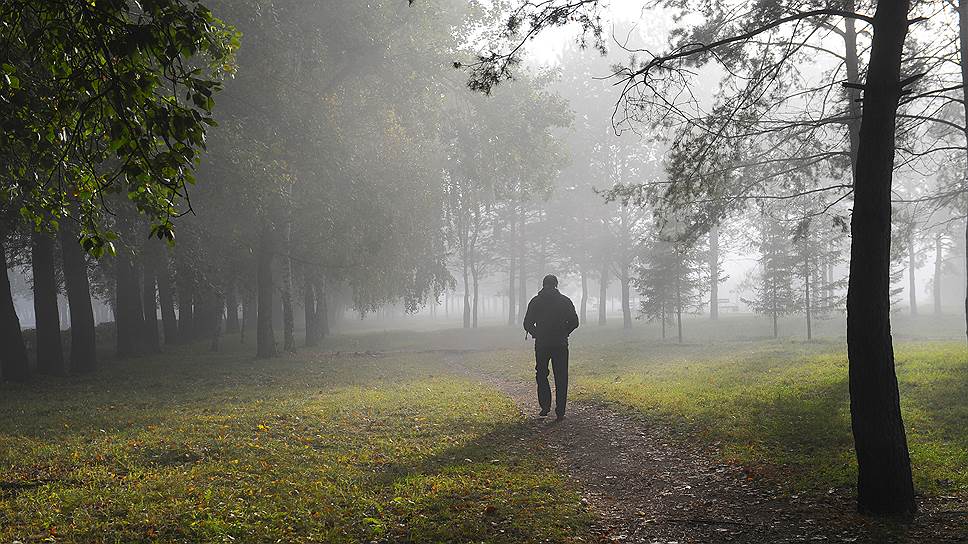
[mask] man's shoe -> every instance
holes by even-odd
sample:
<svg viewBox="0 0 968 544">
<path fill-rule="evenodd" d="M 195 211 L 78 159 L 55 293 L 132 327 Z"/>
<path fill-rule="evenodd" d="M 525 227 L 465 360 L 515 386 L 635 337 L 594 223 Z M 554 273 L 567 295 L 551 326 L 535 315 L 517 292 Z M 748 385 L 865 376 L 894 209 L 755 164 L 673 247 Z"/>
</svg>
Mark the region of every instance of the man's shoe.
<svg viewBox="0 0 968 544">
<path fill-rule="evenodd" d="M 541 410 L 539 414 L 539 417 L 545 417 L 549 415 L 550 409 L 543 409 L 545 410 Z"/>
<path fill-rule="evenodd" d="M 565 419 L 564 413 L 559 415 L 556 415 L 556 422 L 559 422 Z"/>
</svg>

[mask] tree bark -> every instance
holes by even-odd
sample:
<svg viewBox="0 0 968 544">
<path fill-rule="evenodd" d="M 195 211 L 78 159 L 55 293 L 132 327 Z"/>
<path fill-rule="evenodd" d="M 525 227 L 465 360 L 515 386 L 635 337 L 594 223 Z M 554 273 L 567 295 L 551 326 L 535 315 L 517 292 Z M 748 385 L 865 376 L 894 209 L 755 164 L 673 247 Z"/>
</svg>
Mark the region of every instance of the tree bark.
<svg viewBox="0 0 968 544">
<path fill-rule="evenodd" d="M 314 347 L 318 346 L 320 338 L 320 313 L 321 303 L 312 278 L 307 270 L 304 284 L 303 301 L 305 320 L 305 345 L 308 347 Z"/>
<path fill-rule="evenodd" d="M 473 289 L 472 312 L 472 328 L 478 328 L 479 316 L 479 275 L 475 267 L 471 272 Z"/>
<path fill-rule="evenodd" d="M 76 238 L 77 234 L 67 220 L 62 225 L 59 233 L 65 285 L 69 305 L 70 317 L 70 372 L 77 374 L 93 373 L 97 367 L 95 320 L 91 298 L 91 293 L 85 258 Z"/>
<path fill-rule="evenodd" d="M 719 316 L 718 298 L 718 288 L 720 280 L 719 257 L 719 230 L 718 225 L 714 225 L 710 230 L 709 235 L 709 263 L 710 275 L 710 297 L 709 301 L 710 313 L 710 319 L 717 320 Z"/>
<path fill-rule="evenodd" d="M 294 332 L 293 282 L 292 273 L 292 265 L 291 252 L 292 248 L 291 239 L 291 213 L 287 213 L 287 218 L 284 227 L 284 235 L 283 239 L 284 247 L 284 255 L 281 262 L 282 288 L 281 294 L 283 314 L 284 340 L 284 347 L 285 351 L 293 353 L 297 350 Z"/>
<path fill-rule="evenodd" d="M 677 261 L 676 280 L 676 307 L 677 329 L 677 337 L 679 345 L 683 343 L 682 316 L 682 296 L 681 283 L 682 277 L 681 260 Z"/>
<path fill-rule="evenodd" d="M 462 260 L 462 268 L 463 294 L 462 323 L 462 327 L 466 329 L 470 328 L 471 324 L 470 292 L 468 262 L 467 263 L 466 247 L 463 252 L 465 257 Z"/>
<path fill-rule="evenodd" d="M 144 352 L 156 353 L 161 351 L 160 344 L 160 337 L 157 314 L 157 277 L 160 266 L 157 240 L 146 240 L 143 246 L 142 287 L 142 303 L 144 330 Z"/>
<path fill-rule="evenodd" d="M 31 243 L 34 305 L 36 328 L 36 348 L 37 352 L 36 369 L 38 373 L 57 375 L 64 374 L 64 360 L 61 340 L 60 323 L 57 297 L 58 291 L 55 273 L 54 250 L 54 240 L 48 233 L 31 232 Z"/>
<path fill-rule="evenodd" d="M 4 346 L 0 351 L 0 377 L 5 380 L 21 382 L 28 381 L 30 374 L 29 361 L 20 323 L 12 297 L 5 248 L 2 238 L 6 234 L 0 231 L 0 259 L 3 265 L 3 276 L 0 280 L 0 346 Z"/>
<path fill-rule="evenodd" d="M 958 5 L 959 17 L 959 48 L 961 60 L 960 64 L 962 77 L 963 97 L 962 101 L 965 117 L 964 137 L 965 141 L 965 167 L 963 185 L 963 190 L 968 191 L 968 60 L 966 56 L 968 52 L 968 0 L 960 0 Z M 966 286 L 964 306 L 965 312 L 966 338 L 968 338 L 968 249 L 965 251 Z M 968 248 L 968 220 L 966 220 L 965 229 L 965 247 Z"/>
<path fill-rule="evenodd" d="M 119 358 L 131 357 L 144 353 L 144 344 L 145 324 L 141 296 L 139 263 L 131 245 L 130 238 L 134 236 L 128 232 L 129 239 L 118 245 L 117 255 L 115 259 L 116 279 L 116 310 L 115 317 L 117 354 Z"/>
<path fill-rule="evenodd" d="M 272 325 L 273 289 L 272 267 L 273 245 L 271 226 L 266 222 L 262 227 L 258 252 L 257 275 L 258 311 L 257 324 L 257 358 L 268 358 L 277 356 Z"/>
<path fill-rule="evenodd" d="M 194 298 L 195 290 L 195 276 L 190 263 L 188 261 L 190 257 L 186 252 L 188 248 L 176 246 L 176 281 L 178 292 L 178 339 L 183 345 L 191 342 L 195 339 L 194 308 L 195 302 Z"/>
<path fill-rule="evenodd" d="M 175 345 L 178 341 L 178 323 L 176 317 L 174 295 L 169 263 L 168 250 L 161 246 L 157 251 L 157 277 L 159 301 L 162 317 L 162 329 L 165 345 Z"/>
<path fill-rule="evenodd" d="M 851 220 L 851 253 L 847 309 L 847 333 L 851 419 L 858 466 L 858 509 L 863 512 L 877 514 L 909 514 L 916 509 L 909 454 L 900 409 L 890 325 L 891 190 L 895 150 L 896 114 L 901 91 L 899 83 L 902 51 L 908 27 L 909 0 L 881 0 L 877 3 L 856 166 L 853 214 Z"/>
<path fill-rule="evenodd" d="M 240 332 L 239 305 L 236 286 L 234 280 L 227 281 L 225 298 L 226 316 L 225 330 L 226 334 L 232 334 Z"/>
</svg>

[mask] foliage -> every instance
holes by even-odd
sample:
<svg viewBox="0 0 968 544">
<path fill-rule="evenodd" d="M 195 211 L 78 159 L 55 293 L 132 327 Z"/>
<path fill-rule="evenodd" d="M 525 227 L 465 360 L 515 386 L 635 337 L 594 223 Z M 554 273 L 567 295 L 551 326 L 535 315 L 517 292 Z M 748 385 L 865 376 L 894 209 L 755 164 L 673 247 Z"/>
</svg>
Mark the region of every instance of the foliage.
<svg viewBox="0 0 968 544">
<path fill-rule="evenodd" d="M 234 71 L 233 55 L 239 44 L 239 35 L 196 0 L 152 0 L 139 3 L 117 0 L 96 3 L 85 0 L 12 0 L 0 6 L 2 80 L 0 84 L 0 118 L 4 119 L 0 203 L 7 213 L 14 209 L 35 226 L 56 228 L 63 219 L 80 222 L 82 247 L 97 256 L 111 249 L 112 232 L 102 230 L 101 220 L 108 212 L 106 194 L 123 193 L 153 222 L 152 235 L 173 239 L 173 219 L 184 212 L 199 152 L 205 148 L 206 127 L 213 124 L 214 95 L 221 89 L 220 78 Z"/>
</svg>

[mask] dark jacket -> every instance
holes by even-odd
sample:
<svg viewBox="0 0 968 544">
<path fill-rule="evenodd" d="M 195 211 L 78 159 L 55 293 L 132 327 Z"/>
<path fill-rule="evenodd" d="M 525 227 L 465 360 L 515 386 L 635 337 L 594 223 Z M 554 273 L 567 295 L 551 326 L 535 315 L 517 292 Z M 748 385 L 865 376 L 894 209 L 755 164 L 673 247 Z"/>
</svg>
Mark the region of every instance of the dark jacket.
<svg viewBox="0 0 968 544">
<path fill-rule="evenodd" d="M 549 347 L 568 346 L 568 337 L 579 325 L 578 317 L 573 303 L 568 297 L 562 294 L 555 288 L 545 287 L 530 301 L 524 320 L 524 329 L 535 339 L 535 347 Z"/>
</svg>

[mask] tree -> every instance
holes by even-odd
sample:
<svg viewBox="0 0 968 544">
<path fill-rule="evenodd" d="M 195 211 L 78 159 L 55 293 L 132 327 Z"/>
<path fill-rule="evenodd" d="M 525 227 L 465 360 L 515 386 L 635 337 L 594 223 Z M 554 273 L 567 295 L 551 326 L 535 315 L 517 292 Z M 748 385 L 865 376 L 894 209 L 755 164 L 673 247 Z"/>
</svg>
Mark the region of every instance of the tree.
<svg viewBox="0 0 968 544">
<path fill-rule="evenodd" d="M 753 299 L 742 299 L 757 313 L 769 316 L 771 320 L 773 337 L 778 338 L 778 318 L 797 312 L 803 305 L 803 300 L 795 284 L 798 266 L 791 241 L 790 230 L 765 213 L 757 221 L 757 238 L 751 245 L 759 254 L 758 269 L 756 277 L 752 281 Z"/>
<path fill-rule="evenodd" d="M 172 239 L 173 222 L 193 180 L 192 168 L 199 150 L 204 147 L 205 128 L 214 122 L 211 113 L 222 75 L 232 70 L 231 59 L 239 40 L 236 33 L 211 15 L 205 7 L 192 0 L 161 0 L 148 3 L 108 2 L 96 5 L 84 0 L 10 0 L 0 7 L 2 79 L 0 83 L 0 118 L 4 119 L 3 147 L 0 175 L 6 181 L 0 204 L 16 207 L 26 220 L 55 228 L 63 217 L 78 224 L 83 248 L 99 256 L 109 249 L 113 234 L 103 229 L 104 194 L 123 192 L 153 223 L 153 234 Z"/>
<path fill-rule="evenodd" d="M 639 313 L 650 321 L 658 320 L 661 324 L 662 338 L 666 339 L 666 319 L 675 316 L 677 331 L 677 341 L 683 343 L 682 313 L 699 313 L 703 305 L 702 299 L 709 280 L 703 274 L 703 251 L 689 244 L 678 235 L 667 230 L 655 233 L 641 255 L 641 263 L 637 268 L 636 287 L 641 297 Z"/>
<path fill-rule="evenodd" d="M 800 4 L 787 6 L 782 2 L 756 2 L 740 13 L 714 2 L 696 32 L 680 31 L 671 51 L 634 62 L 617 71 L 624 103 L 634 106 L 626 110 L 648 120 L 677 118 L 689 123 L 695 112 L 668 98 L 689 87 L 691 72 L 685 67 L 714 61 L 728 64 L 728 74 L 742 74 L 737 80 L 746 91 L 724 111 L 715 127 L 722 131 L 750 111 L 755 119 L 756 99 L 776 81 L 781 68 L 789 68 L 793 51 L 802 51 L 808 44 L 801 33 L 792 38 L 775 36 L 784 26 L 803 33 L 802 21 L 828 21 L 832 18 L 862 20 L 873 27 L 854 166 L 851 257 L 848 287 L 848 346 L 852 420 L 858 464 L 858 506 L 861 511 L 879 514 L 912 513 L 915 503 L 907 444 L 901 417 L 890 332 L 889 278 L 890 260 L 891 189 L 894 167 L 896 122 L 903 89 L 917 78 L 901 78 L 901 59 L 908 28 L 909 1 L 901 0 L 879 0 L 873 16 L 838 7 L 800 10 Z M 545 27 L 562 25 L 577 21 L 596 43 L 600 43 L 601 29 L 596 0 L 554 0 L 540 3 L 523 3 L 512 13 L 505 36 L 515 47 L 483 55 L 471 67 L 470 87 L 485 91 L 511 76 L 521 44 L 537 35 Z"/>
</svg>

